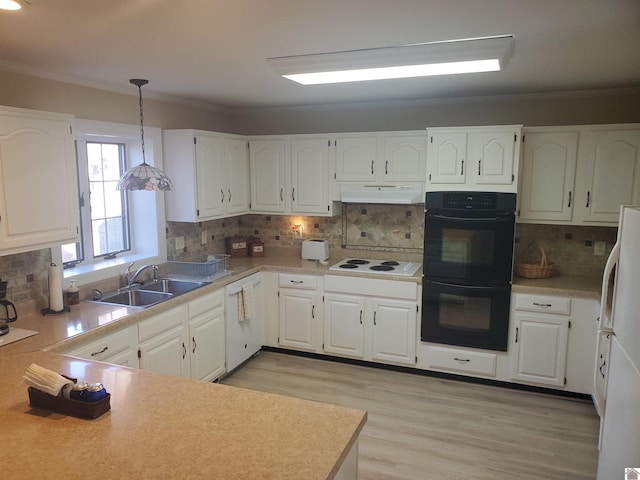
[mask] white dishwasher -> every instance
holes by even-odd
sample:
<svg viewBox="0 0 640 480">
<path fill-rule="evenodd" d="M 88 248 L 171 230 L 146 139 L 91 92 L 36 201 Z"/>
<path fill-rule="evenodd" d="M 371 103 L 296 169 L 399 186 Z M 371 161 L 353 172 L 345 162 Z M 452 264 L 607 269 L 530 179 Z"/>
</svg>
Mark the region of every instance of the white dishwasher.
<svg viewBox="0 0 640 480">
<path fill-rule="evenodd" d="M 226 286 L 226 372 L 230 372 L 260 350 L 263 344 L 264 326 L 263 292 L 260 273 L 256 273 Z M 254 314 L 249 318 L 240 319 L 239 302 L 242 302 L 243 292 L 247 293 L 247 287 L 250 288 Z"/>
</svg>

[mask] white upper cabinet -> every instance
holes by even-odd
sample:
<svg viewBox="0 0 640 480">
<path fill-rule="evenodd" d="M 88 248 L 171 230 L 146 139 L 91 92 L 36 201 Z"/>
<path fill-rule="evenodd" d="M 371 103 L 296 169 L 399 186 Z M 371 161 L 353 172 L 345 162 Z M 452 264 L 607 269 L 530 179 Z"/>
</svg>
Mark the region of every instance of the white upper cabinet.
<svg viewBox="0 0 640 480">
<path fill-rule="evenodd" d="M 586 223 L 606 223 L 617 224 L 621 205 L 640 205 L 640 125 L 630 129 L 622 125 L 616 127 L 604 128 L 595 126 L 589 129 L 582 142 L 577 176 L 575 217 L 578 222 Z"/>
<path fill-rule="evenodd" d="M 620 206 L 640 203 L 640 124 L 626 125 L 543 127 L 525 128 L 524 153 L 519 195 L 519 222 L 617 226 Z"/>
<path fill-rule="evenodd" d="M 329 165 L 330 139 L 324 136 L 287 136 L 285 137 L 262 137 L 251 139 L 250 144 L 251 197 L 251 211 L 256 213 L 305 214 L 328 216 L 332 214 L 332 204 L 330 200 Z"/>
<path fill-rule="evenodd" d="M 165 160 L 164 165 L 165 171 L 174 184 L 175 190 L 165 193 L 166 213 L 168 221 L 197 222 L 248 212 L 249 186 L 248 156 L 246 142 L 240 137 L 224 134 L 193 130 L 164 130 L 163 141 Z"/>
<path fill-rule="evenodd" d="M 384 132 L 361 134 L 350 134 L 338 135 L 335 140 L 335 178 L 337 182 L 383 183 L 422 183 L 426 172 L 426 134 L 422 131 L 408 131 L 406 132 Z"/>
<path fill-rule="evenodd" d="M 0 254 L 9 254 L 23 252 L 77 241 L 79 233 L 79 218 L 75 151 L 71 128 L 72 116 L 12 108 L 0 107 L 0 186 L 2 193 L 0 197 Z"/>
<path fill-rule="evenodd" d="M 329 157 L 330 141 L 325 138 L 293 138 L 291 142 L 291 184 L 290 188 L 291 208 L 291 213 L 314 214 L 326 214 L 330 211 L 329 192 Z"/>
<path fill-rule="evenodd" d="M 458 190 L 517 192 L 517 176 L 519 164 L 521 125 L 506 126 L 443 128 L 428 128 L 427 183 L 427 191 L 450 190 Z"/>
<path fill-rule="evenodd" d="M 524 153 L 522 161 L 522 180 L 519 196 L 520 207 L 519 212 L 519 219 L 532 221 L 549 220 L 570 221 L 572 217 L 572 206 L 575 201 L 574 182 L 578 143 L 578 131 L 563 131 L 543 129 L 526 129 L 524 141 Z"/>
<path fill-rule="evenodd" d="M 285 213 L 285 142 L 284 138 L 250 140 L 251 204 L 251 211 L 267 213 Z"/>
</svg>

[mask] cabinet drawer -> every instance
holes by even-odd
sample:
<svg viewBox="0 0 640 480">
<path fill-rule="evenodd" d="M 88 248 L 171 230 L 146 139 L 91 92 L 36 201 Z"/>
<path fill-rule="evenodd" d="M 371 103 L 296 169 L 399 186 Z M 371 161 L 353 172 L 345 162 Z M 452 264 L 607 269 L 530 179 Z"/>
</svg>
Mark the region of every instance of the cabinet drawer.
<svg viewBox="0 0 640 480">
<path fill-rule="evenodd" d="M 571 299 L 562 297 L 521 294 L 515 294 L 515 310 L 535 312 L 566 315 L 570 315 L 571 309 Z"/>
<path fill-rule="evenodd" d="M 312 275 L 284 274 L 279 274 L 279 286 L 289 288 L 312 289 L 314 290 L 318 288 L 318 276 Z"/>
<path fill-rule="evenodd" d="M 224 290 L 220 289 L 189 302 L 189 319 L 216 308 L 221 308 L 224 303 Z"/>
<path fill-rule="evenodd" d="M 108 358 L 116 354 L 127 350 L 131 348 L 137 348 L 137 337 L 135 327 L 133 326 L 104 336 L 88 344 L 75 349 L 67 353 L 71 355 L 87 359 L 100 361 Z"/>
<path fill-rule="evenodd" d="M 182 325 L 185 320 L 186 322 L 188 312 L 187 305 L 182 305 L 158 314 L 148 319 L 142 321 L 138 323 L 138 337 L 139 342 L 143 342 L 156 335 L 175 327 Z"/>
<path fill-rule="evenodd" d="M 478 352 L 472 352 L 450 348 L 438 347 L 429 347 L 428 368 L 440 369 L 470 373 L 474 373 L 489 376 L 496 376 L 496 366 L 497 356 L 493 354 Z"/>
<path fill-rule="evenodd" d="M 418 297 L 418 290 L 417 283 L 413 282 L 386 280 L 367 278 L 358 278 L 346 276 L 326 275 L 324 279 L 324 290 L 334 292 L 358 295 L 374 296 L 415 301 Z"/>
</svg>

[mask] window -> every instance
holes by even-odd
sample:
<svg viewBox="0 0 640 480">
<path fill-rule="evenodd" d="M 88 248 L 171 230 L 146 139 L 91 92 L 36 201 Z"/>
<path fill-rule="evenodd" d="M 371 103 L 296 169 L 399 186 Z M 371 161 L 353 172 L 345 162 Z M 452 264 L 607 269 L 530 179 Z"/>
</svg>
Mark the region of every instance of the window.
<svg viewBox="0 0 640 480">
<path fill-rule="evenodd" d="M 84 120 L 77 120 L 74 126 L 78 170 L 79 210 L 81 230 L 81 241 L 52 249 L 52 261 L 65 264 L 64 278 L 74 277 L 78 285 L 122 274 L 129 262 L 161 263 L 166 261 L 166 235 L 164 229 L 164 198 L 161 193 L 141 191 L 123 192 L 116 190 L 117 181 L 126 169 L 142 162 L 139 126 Z M 145 127 L 145 150 L 147 163 L 162 167 L 161 131 L 157 128 Z"/>
<path fill-rule="evenodd" d="M 116 190 L 117 182 L 125 170 L 125 143 L 86 141 L 76 146 L 79 183 L 87 182 L 90 195 L 89 205 L 84 204 L 84 196 L 79 204 L 82 232 L 88 231 L 89 235 L 82 235 L 80 242 L 62 246 L 62 260 L 65 267 L 72 267 L 86 259 L 113 258 L 119 253 L 130 250 L 130 240 L 128 220 L 128 202 L 126 193 Z"/>
</svg>

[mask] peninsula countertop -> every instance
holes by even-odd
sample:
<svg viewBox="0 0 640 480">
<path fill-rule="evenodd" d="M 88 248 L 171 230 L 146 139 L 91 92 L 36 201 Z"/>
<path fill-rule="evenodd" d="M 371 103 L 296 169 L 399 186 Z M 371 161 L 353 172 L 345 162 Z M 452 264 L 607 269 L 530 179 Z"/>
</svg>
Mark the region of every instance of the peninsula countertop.
<svg viewBox="0 0 640 480">
<path fill-rule="evenodd" d="M 0 437 L 9 448 L 2 469 L 2 478 L 60 478 L 93 477 L 103 479 L 173 479 L 333 479 L 349 453 L 356 449 L 358 436 L 366 421 L 366 412 L 337 406 L 182 378 L 75 358 L 49 352 L 28 352 L 0 356 Z M 111 395 L 111 410 L 94 420 L 85 420 L 29 406 L 27 388 L 21 381 L 24 371 L 32 363 L 80 379 L 102 382 Z"/>
</svg>

